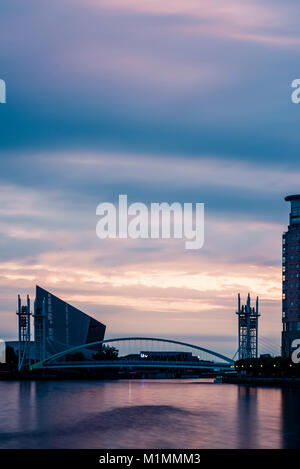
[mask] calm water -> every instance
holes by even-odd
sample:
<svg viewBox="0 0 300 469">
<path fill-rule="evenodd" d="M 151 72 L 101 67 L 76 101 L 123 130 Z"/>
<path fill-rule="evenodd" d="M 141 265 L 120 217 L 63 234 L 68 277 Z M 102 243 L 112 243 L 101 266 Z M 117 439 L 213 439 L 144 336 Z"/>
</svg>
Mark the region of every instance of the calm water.
<svg viewBox="0 0 300 469">
<path fill-rule="evenodd" d="M 0 448 L 295 448 L 300 447 L 300 389 L 259 388 L 224 384 L 215 384 L 207 380 L 147 380 L 122 381 L 88 382 L 0 382 Z"/>
</svg>

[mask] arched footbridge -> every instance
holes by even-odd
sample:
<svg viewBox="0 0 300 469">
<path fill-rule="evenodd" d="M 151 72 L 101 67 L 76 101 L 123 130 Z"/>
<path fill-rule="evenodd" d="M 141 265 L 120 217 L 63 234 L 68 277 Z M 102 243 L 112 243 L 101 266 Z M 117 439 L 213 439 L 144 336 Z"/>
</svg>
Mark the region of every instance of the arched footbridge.
<svg viewBox="0 0 300 469">
<path fill-rule="evenodd" d="M 234 360 L 213 350 L 181 341 L 161 338 L 141 337 L 124 337 L 122 338 L 115 338 L 89 343 L 66 349 L 60 352 L 54 354 L 32 365 L 32 369 L 46 369 L 103 368 L 135 369 L 148 368 L 167 368 L 209 370 L 228 370 L 234 367 Z"/>
</svg>

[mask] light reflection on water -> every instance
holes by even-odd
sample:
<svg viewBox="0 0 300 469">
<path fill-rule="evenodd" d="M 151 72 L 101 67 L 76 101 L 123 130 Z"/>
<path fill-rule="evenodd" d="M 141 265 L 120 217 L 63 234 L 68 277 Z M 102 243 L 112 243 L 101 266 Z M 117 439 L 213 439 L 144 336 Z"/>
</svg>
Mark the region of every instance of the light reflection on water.
<svg viewBox="0 0 300 469">
<path fill-rule="evenodd" d="M 215 384 L 209 380 L 121 380 L 119 381 L 94 381 L 0 382 L 0 448 L 265 448 L 296 448 L 300 446 L 300 425 L 298 419 L 300 415 L 300 397 L 299 388 L 287 389 L 239 386 L 227 384 Z"/>
</svg>

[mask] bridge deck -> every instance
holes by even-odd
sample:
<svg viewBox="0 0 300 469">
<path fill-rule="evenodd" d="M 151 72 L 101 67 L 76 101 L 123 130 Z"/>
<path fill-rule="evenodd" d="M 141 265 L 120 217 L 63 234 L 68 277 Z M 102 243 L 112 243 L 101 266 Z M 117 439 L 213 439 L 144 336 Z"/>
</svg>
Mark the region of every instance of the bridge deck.
<svg viewBox="0 0 300 469">
<path fill-rule="evenodd" d="M 152 361 L 148 360 L 143 361 L 139 360 L 135 361 L 125 360 L 105 360 L 101 361 L 89 361 L 67 362 L 43 364 L 45 365 L 40 367 L 49 369 L 56 368 L 54 369 L 63 368 L 96 368 L 94 367 L 103 368 L 113 367 L 124 368 L 172 368 L 215 369 L 230 369 L 230 364 L 215 362 L 210 364 L 206 364 L 194 362 L 174 361 Z"/>
</svg>

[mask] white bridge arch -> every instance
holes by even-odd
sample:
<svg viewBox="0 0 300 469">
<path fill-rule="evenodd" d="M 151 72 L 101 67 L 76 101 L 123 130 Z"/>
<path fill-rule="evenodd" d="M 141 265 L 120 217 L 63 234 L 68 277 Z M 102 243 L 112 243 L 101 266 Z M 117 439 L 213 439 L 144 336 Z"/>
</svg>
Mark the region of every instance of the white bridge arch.
<svg viewBox="0 0 300 469">
<path fill-rule="evenodd" d="M 115 338 L 84 344 L 70 348 L 50 356 L 32 366 L 33 369 L 52 368 L 69 368 L 96 367 L 125 366 L 125 361 L 119 358 L 114 360 L 97 362 L 80 362 L 76 363 L 71 362 L 62 364 L 54 364 L 55 361 L 75 352 L 79 352 L 82 350 L 99 345 L 128 341 L 149 341 L 179 345 L 184 347 L 203 352 L 213 357 L 223 361 L 223 363 L 214 363 L 214 367 L 216 365 L 220 367 L 225 365 L 230 366 L 234 365 L 234 360 L 224 355 L 209 349 L 196 345 L 176 340 L 150 337 L 124 337 L 120 338 Z M 194 367 L 201 368 L 200 364 L 196 365 L 192 363 L 176 362 L 171 363 L 157 362 L 139 362 L 135 364 L 132 361 L 127 364 L 132 366 L 173 367 Z"/>
</svg>

